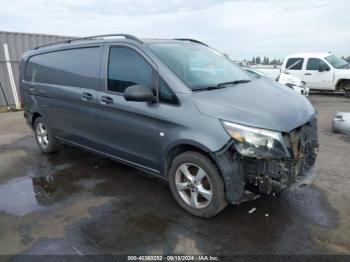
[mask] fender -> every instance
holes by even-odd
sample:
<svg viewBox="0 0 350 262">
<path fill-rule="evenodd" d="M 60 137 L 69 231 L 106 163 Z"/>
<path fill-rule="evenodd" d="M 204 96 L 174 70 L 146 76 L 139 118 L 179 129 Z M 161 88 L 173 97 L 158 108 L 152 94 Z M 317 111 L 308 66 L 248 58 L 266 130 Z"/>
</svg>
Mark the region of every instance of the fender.
<svg viewBox="0 0 350 262">
<path fill-rule="evenodd" d="M 213 159 L 214 159 L 216 164 L 220 170 L 220 172 L 224 180 L 225 188 L 225 193 L 226 199 L 229 203 L 234 204 L 240 204 L 241 200 L 244 195 L 244 174 L 242 165 L 236 153 L 235 155 L 232 149 L 233 141 L 231 140 L 224 148 L 219 151 L 210 153 Z"/>
<path fill-rule="evenodd" d="M 162 161 L 161 165 L 162 175 L 165 179 L 169 179 L 167 177 L 167 172 L 169 168 L 171 163 L 167 158 L 172 150 L 179 146 L 196 148 L 203 152 L 207 153 L 211 152 L 210 151 L 207 147 L 202 144 L 192 140 L 183 139 L 181 140 L 176 140 L 175 142 L 168 144 L 162 153 Z"/>
</svg>

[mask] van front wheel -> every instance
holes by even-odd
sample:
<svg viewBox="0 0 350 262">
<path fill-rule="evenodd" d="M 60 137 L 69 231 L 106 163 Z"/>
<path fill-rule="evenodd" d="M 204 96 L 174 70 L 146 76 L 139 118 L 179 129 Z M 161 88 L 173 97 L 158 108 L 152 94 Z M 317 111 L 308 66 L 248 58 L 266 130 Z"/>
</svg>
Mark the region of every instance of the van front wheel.
<svg viewBox="0 0 350 262">
<path fill-rule="evenodd" d="M 201 217 L 212 217 L 221 211 L 227 204 L 225 199 L 224 184 L 217 168 L 209 158 L 197 152 L 190 151 L 179 155 L 175 158 L 169 171 L 169 183 L 172 194 L 179 205 L 188 212 L 193 215 Z"/>
</svg>

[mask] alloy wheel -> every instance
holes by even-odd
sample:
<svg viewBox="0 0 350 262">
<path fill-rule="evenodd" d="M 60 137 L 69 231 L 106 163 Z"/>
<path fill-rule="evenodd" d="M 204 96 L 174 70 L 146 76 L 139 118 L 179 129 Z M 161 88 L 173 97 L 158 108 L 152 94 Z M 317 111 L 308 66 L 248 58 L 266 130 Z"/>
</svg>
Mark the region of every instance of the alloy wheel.
<svg viewBox="0 0 350 262">
<path fill-rule="evenodd" d="M 36 136 L 39 143 L 42 148 L 46 149 L 48 147 L 49 143 L 49 139 L 48 132 L 47 128 L 43 123 L 39 122 L 36 127 Z"/>
<path fill-rule="evenodd" d="M 209 177 L 204 170 L 200 167 L 192 163 L 184 163 L 179 166 L 176 172 L 175 177 L 175 185 L 178 193 L 182 199 L 185 203 L 193 208 L 198 209 L 204 208 L 208 206 L 212 200 L 213 194 L 212 186 Z"/>
</svg>

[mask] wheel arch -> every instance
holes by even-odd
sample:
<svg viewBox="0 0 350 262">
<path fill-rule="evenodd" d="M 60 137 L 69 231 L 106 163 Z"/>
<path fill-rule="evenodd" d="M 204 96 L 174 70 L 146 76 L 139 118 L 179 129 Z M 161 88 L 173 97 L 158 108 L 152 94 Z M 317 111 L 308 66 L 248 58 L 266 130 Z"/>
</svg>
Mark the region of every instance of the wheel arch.
<svg viewBox="0 0 350 262">
<path fill-rule="evenodd" d="M 339 79 L 338 79 L 335 86 L 337 91 L 338 90 L 339 90 L 343 88 L 343 83 L 348 83 L 348 86 L 350 86 L 350 79 L 345 78 L 341 78 Z"/>
<path fill-rule="evenodd" d="M 191 141 L 180 141 L 166 149 L 164 154 L 163 155 L 163 175 L 167 178 L 168 174 L 168 170 L 170 169 L 173 159 L 180 154 L 189 151 L 194 151 L 202 154 L 209 157 L 212 161 L 216 164 L 214 159 L 212 158 L 210 154 L 210 150 L 205 146 L 201 144 Z"/>
<path fill-rule="evenodd" d="M 231 146 L 231 143 L 229 143 L 223 147 L 220 151 L 213 152 L 203 145 L 197 143 L 189 142 L 181 142 L 183 143 L 178 143 L 167 150 L 163 158 L 163 174 L 166 179 L 168 179 L 168 171 L 170 170 L 173 159 L 180 154 L 187 151 L 194 151 L 202 154 L 208 157 L 218 169 L 220 175 L 223 180 L 224 184 L 225 195 L 228 202 L 233 203 L 238 203 L 243 195 L 243 189 L 244 185 L 243 176 L 243 171 L 240 162 L 235 158 L 230 150 Z"/>
<path fill-rule="evenodd" d="M 42 115 L 40 113 L 36 112 L 32 115 L 31 124 L 33 129 L 34 129 L 34 125 L 35 121 L 38 117 L 42 117 Z"/>
</svg>

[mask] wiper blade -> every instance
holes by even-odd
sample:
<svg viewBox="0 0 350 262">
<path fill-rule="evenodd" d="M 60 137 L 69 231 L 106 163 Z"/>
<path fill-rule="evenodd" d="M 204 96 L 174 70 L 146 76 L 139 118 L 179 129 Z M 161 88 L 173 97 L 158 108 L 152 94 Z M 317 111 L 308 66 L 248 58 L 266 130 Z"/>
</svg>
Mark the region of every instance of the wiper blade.
<svg viewBox="0 0 350 262">
<path fill-rule="evenodd" d="M 216 85 L 212 86 L 198 87 L 191 89 L 194 91 L 199 91 L 208 90 L 221 89 L 225 87 L 223 86 L 219 86 Z"/>
<path fill-rule="evenodd" d="M 217 84 L 218 87 L 221 87 L 227 85 L 232 85 L 242 83 L 247 83 L 252 81 L 247 79 L 241 79 L 243 80 L 239 80 L 224 82 Z"/>
<path fill-rule="evenodd" d="M 196 87 L 191 90 L 195 91 L 212 90 L 216 89 L 220 89 L 224 88 L 228 85 L 232 85 L 242 83 L 247 83 L 252 81 L 247 79 L 241 79 L 243 80 L 239 80 L 224 82 L 220 83 L 216 85 L 207 86 L 201 87 Z"/>
</svg>

